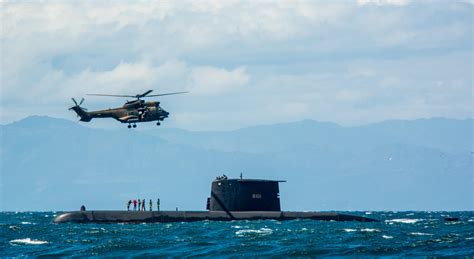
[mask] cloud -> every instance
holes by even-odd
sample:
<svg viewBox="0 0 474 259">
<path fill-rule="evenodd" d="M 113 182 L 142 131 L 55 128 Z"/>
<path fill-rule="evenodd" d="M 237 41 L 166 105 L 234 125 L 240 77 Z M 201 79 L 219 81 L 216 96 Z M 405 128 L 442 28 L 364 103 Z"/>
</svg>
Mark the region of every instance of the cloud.
<svg viewBox="0 0 474 259">
<path fill-rule="evenodd" d="M 240 87 L 245 86 L 249 81 L 249 76 L 245 72 L 245 67 L 240 67 L 230 71 L 220 68 L 216 68 L 207 66 L 205 67 L 197 67 L 193 69 L 190 75 L 190 90 L 193 94 L 206 95 L 220 95 L 228 92 L 233 91 Z"/>
<path fill-rule="evenodd" d="M 473 6 L 464 2 L 396 1 L 379 0 L 350 3 L 301 1 L 283 2 L 200 1 L 154 2 L 1 2 L 1 57 L 0 124 L 38 113 L 70 118 L 67 108 L 71 97 L 80 97 L 88 93 L 134 94 L 153 89 L 157 92 L 192 91 L 187 95 L 159 99 L 172 114 L 166 125 L 194 129 L 198 127 L 219 128 L 311 118 L 354 124 L 392 118 L 409 118 L 437 116 L 459 117 L 472 116 L 472 16 Z M 120 106 L 123 100 L 90 97 L 86 102 L 90 109 Z"/>
<path fill-rule="evenodd" d="M 407 0 L 357 0 L 357 3 L 361 5 L 371 4 L 380 5 L 400 5 L 398 6 L 406 5 L 411 1 Z"/>
</svg>

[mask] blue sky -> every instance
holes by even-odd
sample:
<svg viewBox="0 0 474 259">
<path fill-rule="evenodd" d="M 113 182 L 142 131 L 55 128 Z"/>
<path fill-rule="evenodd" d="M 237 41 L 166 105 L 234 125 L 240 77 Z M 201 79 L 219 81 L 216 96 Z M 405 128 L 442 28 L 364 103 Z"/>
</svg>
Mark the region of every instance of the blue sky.
<svg viewBox="0 0 474 259">
<path fill-rule="evenodd" d="M 356 125 L 392 119 L 412 119 L 430 117 L 473 118 L 473 42 L 474 6 L 472 1 L 374 1 L 359 1 L 212 1 L 162 1 L 120 2 L 98 1 L 0 2 L 1 24 L 1 78 L 0 123 L 4 124 L 35 114 L 74 119 L 75 115 L 66 109 L 71 105 L 70 97 L 82 98 L 87 93 L 136 94 L 153 88 L 156 92 L 191 91 L 186 95 L 163 97 L 160 102 L 172 114 L 164 126 L 198 130 L 214 130 L 233 129 L 253 125 L 311 119 L 336 122 L 345 125 Z M 126 100 L 109 98 L 87 97 L 84 105 L 91 110 L 119 106 Z M 98 127 L 123 127 L 113 120 L 94 120 L 88 125 Z"/>
</svg>

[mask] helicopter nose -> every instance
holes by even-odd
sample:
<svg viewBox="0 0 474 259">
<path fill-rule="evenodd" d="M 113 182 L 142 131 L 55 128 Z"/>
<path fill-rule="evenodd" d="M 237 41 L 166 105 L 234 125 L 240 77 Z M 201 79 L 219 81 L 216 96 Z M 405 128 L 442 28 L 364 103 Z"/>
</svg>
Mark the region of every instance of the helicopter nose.
<svg viewBox="0 0 474 259">
<path fill-rule="evenodd" d="M 164 110 L 163 111 L 163 115 L 166 117 L 168 117 L 169 114 L 170 113 Z"/>
</svg>

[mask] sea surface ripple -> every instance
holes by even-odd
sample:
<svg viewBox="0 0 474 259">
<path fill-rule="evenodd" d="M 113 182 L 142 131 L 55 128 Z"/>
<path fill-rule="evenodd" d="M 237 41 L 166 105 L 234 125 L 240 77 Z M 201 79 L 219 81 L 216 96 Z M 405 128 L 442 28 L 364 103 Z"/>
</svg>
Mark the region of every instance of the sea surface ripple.
<svg viewBox="0 0 474 259">
<path fill-rule="evenodd" d="M 330 222 L 306 220 L 277 221 L 273 220 L 216 222 L 208 221 L 186 223 L 116 224 L 53 224 L 52 219 L 60 212 L 1 212 L 0 217 L 0 257 L 23 256 L 150 256 L 154 255 L 165 256 L 243 256 L 352 256 L 356 255 L 385 256 L 395 255 L 402 256 L 474 256 L 474 212 L 341 212 L 371 217 L 381 222 Z M 459 221 L 452 222 L 443 220 L 447 217 L 458 217 Z"/>
</svg>

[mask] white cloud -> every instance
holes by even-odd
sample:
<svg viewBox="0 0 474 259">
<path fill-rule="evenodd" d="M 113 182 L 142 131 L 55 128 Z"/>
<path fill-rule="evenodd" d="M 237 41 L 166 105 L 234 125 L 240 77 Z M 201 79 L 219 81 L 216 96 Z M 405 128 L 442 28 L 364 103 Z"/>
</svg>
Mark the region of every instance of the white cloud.
<svg viewBox="0 0 474 259">
<path fill-rule="evenodd" d="M 190 77 L 190 90 L 193 94 L 204 95 L 220 95 L 226 93 L 230 91 L 235 91 L 239 87 L 245 86 L 249 81 L 249 75 L 246 74 L 244 67 L 240 67 L 233 70 L 229 71 L 225 69 L 217 68 L 207 66 L 205 67 L 197 67 L 192 70 Z"/>
<path fill-rule="evenodd" d="M 398 6 L 406 5 L 410 3 L 410 0 L 357 0 L 357 3 L 361 5 L 371 4 L 380 5 L 400 5 Z"/>
<path fill-rule="evenodd" d="M 455 117 L 470 116 L 472 108 L 472 6 L 461 3 L 367 0 L 354 3 L 302 1 L 282 2 L 252 1 L 106 2 L 1 2 L 1 107 L 0 124 L 36 113 L 58 116 L 70 116 L 63 107 L 69 105 L 69 97 L 80 97 L 87 93 L 135 94 L 150 89 L 160 92 L 191 90 L 189 95 L 161 100 L 174 115 L 168 120 L 169 126 L 197 127 L 190 118 L 196 118 L 209 128 L 225 127 L 310 118 L 349 123 L 357 123 L 402 116 L 446 116 Z M 117 99 L 88 98 L 87 105 L 98 108 L 122 105 Z"/>
</svg>

